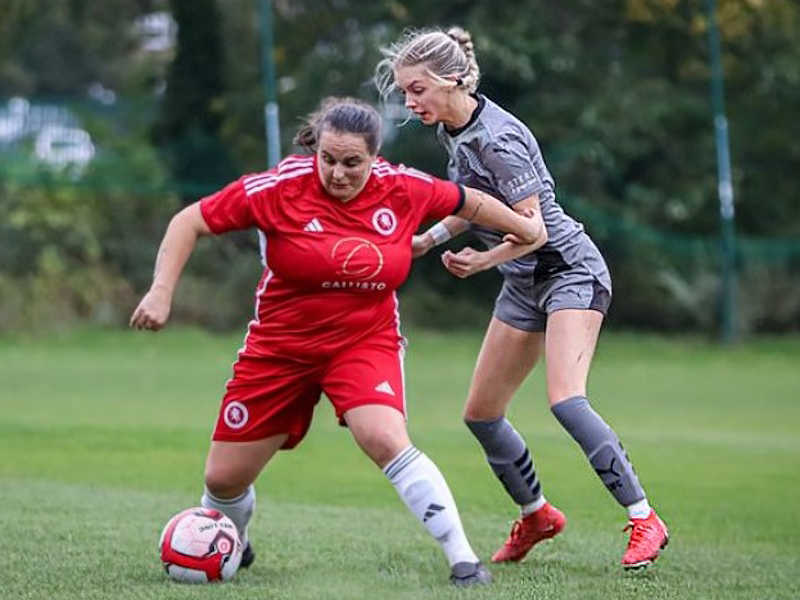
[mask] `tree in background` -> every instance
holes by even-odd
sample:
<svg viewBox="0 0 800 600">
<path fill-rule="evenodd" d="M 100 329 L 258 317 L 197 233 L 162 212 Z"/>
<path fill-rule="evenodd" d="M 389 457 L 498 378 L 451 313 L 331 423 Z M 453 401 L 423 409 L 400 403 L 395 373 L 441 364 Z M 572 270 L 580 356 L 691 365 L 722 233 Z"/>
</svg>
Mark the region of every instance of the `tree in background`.
<svg viewBox="0 0 800 600">
<path fill-rule="evenodd" d="M 98 82 L 117 90 L 124 88 L 134 46 L 132 23 L 136 17 L 158 5 L 161 0 L 105 0 L 101 3 L 90 0 L 4 0 L 0 5 L 0 96 L 23 95 L 72 96 L 85 93 L 91 83 Z"/>
<path fill-rule="evenodd" d="M 169 68 L 160 115 L 154 127 L 153 136 L 156 143 L 162 150 L 173 176 L 188 193 L 184 194 L 186 204 L 194 201 L 200 192 L 223 185 L 237 175 L 229 153 L 220 140 L 220 128 L 223 121 L 223 104 L 221 100 L 225 89 L 225 65 L 221 34 L 222 16 L 214 0 L 170 0 L 172 15 L 178 25 L 177 48 L 175 57 Z"/>
<path fill-rule="evenodd" d="M 346 94 L 377 101 L 371 78 L 380 47 L 397 38 L 405 27 L 460 24 L 472 32 L 483 73 L 481 90 L 523 119 L 537 135 L 558 185 L 557 194 L 570 213 L 582 220 L 609 258 L 616 285 L 611 320 L 625 326 L 711 330 L 714 323 L 718 218 L 715 158 L 711 117 L 705 0 L 614 0 L 597 4 L 580 0 L 452 0 L 435 4 L 427 0 L 273 0 L 276 68 L 284 153 L 289 152 L 298 120 L 328 94 Z M 6 265 L 36 263 L 19 257 L 39 253 L 39 241 L 64 249 L 82 228 L 70 222 L 70 214 L 89 222 L 100 251 L 90 254 L 140 287 L 149 275 L 138 266 L 150 262 L 139 247 L 160 231 L 164 189 L 181 189 L 184 202 L 193 201 L 240 173 L 266 167 L 260 56 L 259 2 L 255 0 L 8 0 L 0 3 L 0 95 L 67 94 L 86 99 L 86 86 L 94 80 L 119 91 L 117 108 L 84 123 L 98 143 L 98 155 L 78 191 L 53 184 L 43 192 L 26 188 L 13 176 L 0 177 L 0 275 L 16 271 Z M 779 330 L 800 324 L 799 250 L 800 211 L 793 174 L 800 171 L 800 131 L 795 109 L 800 103 L 800 6 L 795 0 L 717 0 L 723 51 L 736 204 L 745 329 Z M 495 288 L 491 274 L 461 282 L 449 276 L 433 257 L 416 262 L 410 290 L 420 301 L 403 304 L 427 322 L 459 325 L 483 318 Z M 431 130 L 412 121 L 401 127 L 389 126 L 384 156 L 444 176 L 445 157 Z M 129 27 L 136 17 L 155 10 L 171 10 L 180 27 L 177 49 L 154 59 L 138 51 Z M 200 281 L 211 264 L 250 264 L 251 248 L 227 248 L 211 260 L 193 262 Z M 166 93 L 153 96 L 154 81 L 161 80 L 169 62 Z M 249 298 L 251 283 L 243 270 L 238 295 Z M 48 216 L 58 197 L 58 222 Z M 88 254 L 68 251 L 78 265 Z M 162 161 L 154 151 L 153 140 L 158 140 Z M 137 134 L 145 122 L 151 135 Z M 14 209 L 14 220 L 2 213 Z"/>
</svg>

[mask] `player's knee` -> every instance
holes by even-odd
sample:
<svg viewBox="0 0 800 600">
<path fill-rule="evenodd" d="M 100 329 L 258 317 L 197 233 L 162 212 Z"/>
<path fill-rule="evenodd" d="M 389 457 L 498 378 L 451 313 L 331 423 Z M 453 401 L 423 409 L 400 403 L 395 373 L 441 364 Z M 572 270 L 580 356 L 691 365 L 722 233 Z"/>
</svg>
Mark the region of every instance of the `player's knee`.
<svg viewBox="0 0 800 600">
<path fill-rule="evenodd" d="M 477 410 L 469 404 L 464 407 L 462 418 L 465 424 L 469 427 L 470 422 L 474 422 L 483 420 L 481 417 L 480 411 Z"/>
<path fill-rule="evenodd" d="M 504 416 L 505 412 L 505 405 L 490 405 L 479 403 L 470 403 L 468 402 L 464 409 L 462 417 L 464 422 L 469 427 L 470 422 L 481 422 L 494 421 Z"/>
<path fill-rule="evenodd" d="M 585 386 L 556 385 L 558 386 L 549 386 L 547 391 L 549 406 L 552 407 L 570 398 L 578 396 L 585 396 Z"/>
<path fill-rule="evenodd" d="M 238 475 L 230 469 L 213 465 L 207 465 L 205 473 L 205 485 L 210 494 L 218 498 L 232 498 L 241 495 L 246 489 L 250 483 L 245 477 Z"/>
<path fill-rule="evenodd" d="M 463 411 L 464 422 L 493 421 L 504 416 L 507 408 L 516 392 L 517 386 L 506 383 L 497 383 L 488 388 L 484 386 L 477 386 L 469 392 Z"/>
<path fill-rule="evenodd" d="M 405 448 L 410 443 L 405 432 L 395 432 L 392 428 L 374 427 L 366 431 L 361 432 L 358 439 L 359 445 L 370 458 L 381 468 L 387 464 Z"/>
</svg>

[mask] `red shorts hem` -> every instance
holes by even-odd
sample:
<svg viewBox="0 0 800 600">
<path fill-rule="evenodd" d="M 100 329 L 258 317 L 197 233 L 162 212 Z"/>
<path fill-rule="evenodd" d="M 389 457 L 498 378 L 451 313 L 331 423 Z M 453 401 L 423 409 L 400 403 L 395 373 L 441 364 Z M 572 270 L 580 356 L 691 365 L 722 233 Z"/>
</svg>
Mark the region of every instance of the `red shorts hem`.
<svg viewBox="0 0 800 600">
<path fill-rule="evenodd" d="M 349 410 L 363 406 L 377 405 L 386 406 L 393 408 L 399 412 L 407 419 L 405 411 L 394 398 L 378 399 L 372 397 L 353 400 L 350 400 L 344 403 L 338 403 L 335 407 L 336 415 L 340 424 L 344 425 L 344 414 Z"/>
<path fill-rule="evenodd" d="M 223 431 L 215 431 L 212 436 L 212 441 L 220 441 L 237 443 L 240 442 L 248 442 L 261 440 L 272 437 L 277 435 L 288 434 L 286 442 L 282 445 L 280 449 L 287 450 L 294 448 L 303 438 L 306 432 L 300 433 L 295 433 L 284 431 L 261 431 L 249 431 L 238 434 L 230 433 Z"/>
</svg>

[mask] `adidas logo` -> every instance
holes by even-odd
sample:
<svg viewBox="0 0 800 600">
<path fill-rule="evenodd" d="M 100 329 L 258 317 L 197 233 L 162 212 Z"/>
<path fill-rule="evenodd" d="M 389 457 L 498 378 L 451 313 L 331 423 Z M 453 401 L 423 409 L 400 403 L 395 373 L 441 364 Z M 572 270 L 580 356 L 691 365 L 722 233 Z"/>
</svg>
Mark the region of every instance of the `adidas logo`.
<svg viewBox="0 0 800 600">
<path fill-rule="evenodd" d="M 427 508 L 423 518 L 423 522 L 427 522 L 427 520 L 435 516 L 445 509 L 445 507 L 434 503 L 431 503 Z"/>
<path fill-rule="evenodd" d="M 308 222 L 304 229 L 305 231 L 314 232 L 324 232 L 323 228 L 320 222 L 317 218 L 313 218 L 312 220 Z"/>
<path fill-rule="evenodd" d="M 388 381 L 383 381 L 374 388 L 374 390 L 380 392 L 393 396 L 395 396 L 394 392 Z"/>
</svg>

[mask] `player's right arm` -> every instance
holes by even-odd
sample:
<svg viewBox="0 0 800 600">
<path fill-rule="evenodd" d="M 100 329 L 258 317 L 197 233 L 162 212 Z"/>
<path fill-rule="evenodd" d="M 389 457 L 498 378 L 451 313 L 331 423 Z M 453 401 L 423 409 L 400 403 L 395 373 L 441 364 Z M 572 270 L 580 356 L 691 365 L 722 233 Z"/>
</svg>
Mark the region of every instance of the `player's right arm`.
<svg viewBox="0 0 800 600">
<path fill-rule="evenodd" d="M 229 231 L 246 229 L 256 226 L 265 232 L 269 230 L 274 219 L 273 207 L 278 179 L 274 171 L 244 176 L 215 193 L 183 209 L 172 218 L 162 241 L 157 255 L 152 286 L 131 315 L 130 326 L 139 329 L 159 330 L 164 327 L 168 319 L 174 292 L 183 269 L 200 236 L 223 233 Z"/>
<path fill-rule="evenodd" d="M 130 320 L 130 327 L 156 331 L 162 328 L 168 320 L 175 288 L 185 265 L 195 246 L 198 238 L 212 233 L 200 210 L 200 202 L 196 202 L 174 215 L 168 226 L 159 248 L 155 263 L 153 283 L 134 311 Z"/>
</svg>

